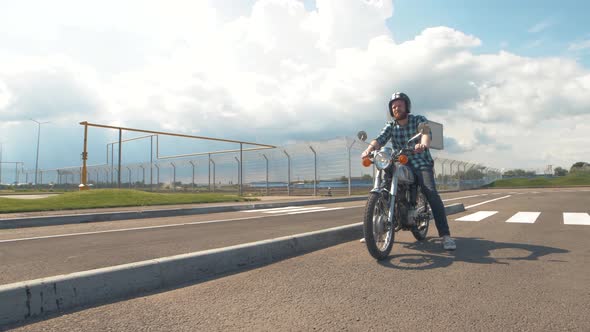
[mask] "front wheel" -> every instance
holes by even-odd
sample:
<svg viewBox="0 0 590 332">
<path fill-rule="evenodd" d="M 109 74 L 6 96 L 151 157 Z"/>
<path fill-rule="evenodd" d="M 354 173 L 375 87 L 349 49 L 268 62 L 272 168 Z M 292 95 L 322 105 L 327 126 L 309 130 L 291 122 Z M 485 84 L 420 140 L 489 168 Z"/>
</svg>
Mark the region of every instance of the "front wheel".
<svg viewBox="0 0 590 332">
<path fill-rule="evenodd" d="M 388 256 L 392 248 L 394 237 L 394 229 L 391 221 L 388 220 L 389 208 L 389 203 L 383 195 L 378 193 L 371 193 L 367 201 L 364 217 L 363 226 L 365 241 L 367 248 L 372 257 L 378 260 L 383 260 Z"/>
</svg>

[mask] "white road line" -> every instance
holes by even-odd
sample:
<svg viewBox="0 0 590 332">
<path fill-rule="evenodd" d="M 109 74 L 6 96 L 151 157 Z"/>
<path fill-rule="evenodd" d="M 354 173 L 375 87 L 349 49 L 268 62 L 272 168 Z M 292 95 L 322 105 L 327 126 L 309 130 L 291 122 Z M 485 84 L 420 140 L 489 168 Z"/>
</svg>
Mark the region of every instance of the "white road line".
<svg viewBox="0 0 590 332">
<path fill-rule="evenodd" d="M 13 239 L 0 240 L 0 243 L 5 243 L 22 241 L 42 239 L 56 238 L 89 235 L 121 232 L 153 229 L 173 227 L 178 227 L 192 225 L 218 223 L 230 221 L 241 221 L 275 217 L 286 216 L 286 213 L 281 215 L 269 215 L 248 217 L 225 219 L 193 222 L 185 223 L 150 226 L 130 228 L 110 230 L 64 234 L 34 237 Z M 339 209 L 350 209 L 362 207 L 366 205 L 355 205 L 357 206 L 342 207 Z"/>
<path fill-rule="evenodd" d="M 320 212 L 338 210 L 343 209 L 342 207 L 338 207 L 336 208 L 329 208 L 318 210 L 309 210 L 303 211 L 291 212 L 287 213 L 288 215 L 299 214 L 309 213 L 316 212 Z"/>
<path fill-rule="evenodd" d="M 541 213 L 542 212 L 518 212 L 509 219 L 505 221 L 508 223 L 535 223 L 535 222 Z"/>
<path fill-rule="evenodd" d="M 448 201 L 458 200 L 463 199 L 477 197 L 483 196 L 487 196 L 489 194 L 482 194 L 480 195 L 474 195 L 462 197 L 447 199 L 442 200 L 443 202 Z"/>
<path fill-rule="evenodd" d="M 563 213 L 563 216 L 564 224 L 569 225 L 590 225 L 590 215 L 587 213 Z"/>
<path fill-rule="evenodd" d="M 288 207 L 275 208 L 261 209 L 257 209 L 242 211 L 241 212 L 251 213 L 252 212 L 261 212 L 280 211 L 296 209 L 300 209 L 303 207 L 297 206 L 286 206 Z"/>
<path fill-rule="evenodd" d="M 311 208 L 299 208 L 286 210 L 276 211 L 269 211 L 261 210 L 260 212 L 268 214 L 273 214 L 286 213 L 300 211 L 315 210 L 319 210 L 326 209 L 323 207 L 313 207 Z"/>
<path fill-rule="evenodd" d="M 495 201 L 503 199 L 510 197 L 511 197 L 511 195 L 507 195 L 507 196 L 502 197 L 486 201 L 475 204 L 465 207 L 465 209 L 467 209 L 481 205 Z"/>
<path fill-rule="evenodd" d="M 497 211 L 480 211 L 475 213 L 461 217 L 462 218 L 454 219 L 457 221 L 474 221 L 478 222 L 499 212 Z"/>
</svg>

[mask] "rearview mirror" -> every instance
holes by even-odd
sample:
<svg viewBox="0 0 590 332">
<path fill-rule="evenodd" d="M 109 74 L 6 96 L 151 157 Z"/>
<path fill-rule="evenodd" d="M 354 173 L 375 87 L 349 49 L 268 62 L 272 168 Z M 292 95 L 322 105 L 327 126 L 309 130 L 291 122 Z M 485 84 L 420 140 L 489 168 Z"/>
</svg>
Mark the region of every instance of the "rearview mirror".
<svg viewBox="0 0 590 332">
<path fill-rule="evenodd" d="M 418 125 L 418 133 L 425 134 L 430 132 L 430 127 L 427 123 L 423 122 Z"/>
<path fill-rule="evenodd" d="M 365 140 L 366 142 L 367 137 L 367 133 L 364 131 L 359 131 L 357 135 L 358 139 L 364 142 Z"/>
</svg>

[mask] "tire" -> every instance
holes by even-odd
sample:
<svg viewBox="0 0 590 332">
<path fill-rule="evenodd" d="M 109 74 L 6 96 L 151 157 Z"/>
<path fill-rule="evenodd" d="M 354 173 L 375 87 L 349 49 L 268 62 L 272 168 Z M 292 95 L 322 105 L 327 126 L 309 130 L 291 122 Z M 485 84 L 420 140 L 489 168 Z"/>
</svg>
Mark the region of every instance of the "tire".
<svg viewBox="0 0 590 332">
<path fill-rule="evenodd" d="M 430 221 L 432 218 L 432 212 L 430 208 L 429 204 L 424 195 L 420 190 L 417 196 L 417 207 L 416 205 L 418 216 L 419 216 L 415 226 L 411 228 L 412 233 L 416 240 L 421 241 L 425 240 L 428 232 Z M 426 222 L 424 225 L 422 221 Z M 422 219 L 419 217 L 422 216 Z"/>
<path fill-rule="evenodd" d="M 391 252 L 394 240 L 394 232 L 392 223 L 388 220 L 389 202 L 384 198 L 382 194 L 376 193 L 371 193 L 368 198 L 365 209 L 363 224 L 363 228 L 366 246 L 371 256 L 378 260 L 382 260 L 388 257 L 389 253 Z M 384 230 L 379 234 L 375 234 L 376 230 L 378 232 L 380 227 Z"/>
</svg>

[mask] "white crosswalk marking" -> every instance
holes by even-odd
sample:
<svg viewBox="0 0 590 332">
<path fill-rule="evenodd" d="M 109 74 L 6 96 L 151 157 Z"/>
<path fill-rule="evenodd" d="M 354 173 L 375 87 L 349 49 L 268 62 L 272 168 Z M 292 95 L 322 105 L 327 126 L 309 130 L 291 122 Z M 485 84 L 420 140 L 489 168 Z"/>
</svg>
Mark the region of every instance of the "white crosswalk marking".
<svg viewBox="0 0 590 332">
<path fill-rule="evenodd" d="M 563 224 L 568 225 L 590 225 L 590 213 L 563 213 Z M 533 224 L 537 221 L 541 214 L 541 212 L 517 212 L 504 222 L 509 223 L 524 223 Z M 463 221 L 478 222 L 490 217 L 498 213 L 498 211 L 480 211 L 455 219 L 457 221 Z"/>
<path fill-rule="evenodd" d="M 535 223 L 535 222 L 541 213 L 542 212 L 518 212 L 509 219 L 505 221 L 508 223 Z"/>
<path fill-rule="evenodd" d="M 563 213 L 563 218 L 564 224 L 569 225 L 590 225 L 590 215 L 587 213 Z"/>
<path fill-rule="evenodd" d="M 476 221 L 478 222 L 499 212 L 497 211 L 480 211 L 475 213 L 467 215 L 457 219 L 454 220 L 458 221 Z"/>
</svg>

